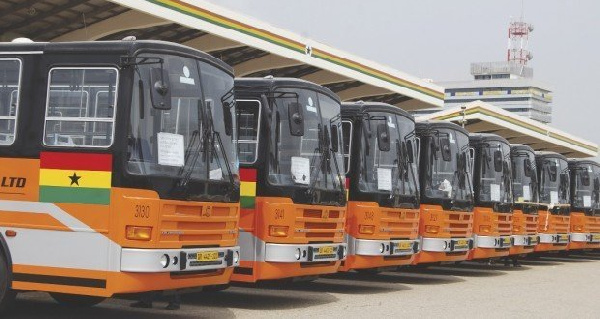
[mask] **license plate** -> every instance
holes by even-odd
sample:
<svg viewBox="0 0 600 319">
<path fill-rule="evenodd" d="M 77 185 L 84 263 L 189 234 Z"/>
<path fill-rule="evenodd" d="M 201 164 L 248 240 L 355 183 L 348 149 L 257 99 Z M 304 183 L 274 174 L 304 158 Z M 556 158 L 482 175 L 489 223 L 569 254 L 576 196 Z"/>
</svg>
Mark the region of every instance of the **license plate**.
<svg viewBox="0 0 600 319">
<path fill-rule="evenodd" d="M 600 235 L 593 235 L 592 238 L 592 240 L 596 241 L 600 240 Z"/>
<path fill-rule="evenodd" d="M 456 242 L 455 247 L 460 248 L 468 246 L 468 241 L 466 240 L 459 240 L 457 241 Z"/>
<path fill-rule="evenodd" d="M 412 243 L 410 242 L 399 242 L 401 243 L 397 243 L 397 245 L 396 249 L 399 250 L 407 250 L 412 248 Z"/>
<path fill-rule="evenodd" d="M 504 238 L 502 239 L 503 241 L 503 245 L 510 245 L 510 238 L 506 237 L 508 238 Z"/>
<path fill-rule="evenodd" d="M 564 241 L 568 240 L 568 235 L 560 235 L 560 241 Z"/>
<path fill-rule="evenodd" d="M 321 254 L 327 255 L 335 253 L 334 252 L 334 247 L 332 246 L 325 246 L 323 247 L 319 247 L 318 253 Z"/>
<path fill-rule="evenodd" d="M 219 255 L 217 251 L 210 251 L 206 252 L 198 252 L 197 255 L 197 261 L 214 261 L 218 260 Z"/>
</svg>

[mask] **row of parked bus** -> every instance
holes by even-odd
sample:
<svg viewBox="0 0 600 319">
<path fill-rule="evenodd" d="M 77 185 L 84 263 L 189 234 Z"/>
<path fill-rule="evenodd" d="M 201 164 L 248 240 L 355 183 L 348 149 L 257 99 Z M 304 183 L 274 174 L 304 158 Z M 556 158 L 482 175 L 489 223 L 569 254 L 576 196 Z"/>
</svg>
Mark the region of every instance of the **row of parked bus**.
<svg viewBox="0 0 600 319">
<path fill-rule="evenodd" d="M 404 110 L 384 103 L 368 102 L 343 103 L 327 88 L 300 79 L 267 77 L 234 79 L 232 68 L 218 59 L 188 47 L 157 41 L 115 41 L 60 43 L 0 43 L 0 308 L 8 306 L 18 291 L 48 291 L 60 303 L 94 304 L 115 294 L 200 287 L 225 288 L 229 283 L 291 278 L 306 278 L 343 271 L 393 269 L 402 266 L 507 258 L 514 260 L 529 253 L 600 248 L 600 165 L 590 160 L 571 160 L 553 152 L 536 152 L 526 145 L 511 145 L 504 138 L 491 134 L 472 134 L 451 122 L 417 122 Z"/>
</svg>

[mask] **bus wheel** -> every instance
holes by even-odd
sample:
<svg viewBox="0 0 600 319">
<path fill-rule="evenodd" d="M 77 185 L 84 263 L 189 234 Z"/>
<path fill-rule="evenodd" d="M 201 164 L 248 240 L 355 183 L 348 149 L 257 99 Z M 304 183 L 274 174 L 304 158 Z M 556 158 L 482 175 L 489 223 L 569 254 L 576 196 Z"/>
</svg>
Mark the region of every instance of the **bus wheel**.
<svg viewBox="0 0 600 319">
<path fill-rule="evenodd" d="M 95 296 L 78 295 L 59 293 L 52 292 L 54 293 L 50 293 L 51 297 L 60 304 L 63 305 L 73 307 L 90 307 L 99 304 L 107 298 Z"/>
<path fill-rule="evenodd" d="M 0 313 L 2 313 L 9 309 L 14 303 L 16 296 L 16 292 L 10 288 L 10 285 L 8 273 L 8 267 L 5 256 L 0 250 Z"/>
</svg>

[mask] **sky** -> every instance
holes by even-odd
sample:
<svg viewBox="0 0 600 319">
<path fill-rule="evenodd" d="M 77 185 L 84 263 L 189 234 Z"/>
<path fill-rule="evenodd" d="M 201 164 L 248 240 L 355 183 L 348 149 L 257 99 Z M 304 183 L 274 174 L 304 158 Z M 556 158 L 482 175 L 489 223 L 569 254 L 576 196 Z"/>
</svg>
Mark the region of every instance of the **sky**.
<svg viewBox="0 0 600 319">
<path fill-rule="evenodd" d="M 216 4 L 317 41 L 418 77 L 439 81 L 470 80 L 470 62 L 503 61 L 506 57 L 508 24 L 511 17 L 520 17 L 522 10 L 526 21 L 535 26 L 529 40 L 529 48 L 534 58 L 527 64 L 534 69 L 534 79 L 549 85 L 553 92 L 553 116 L 552 126 L 600 145 L 600 112 L 596 93 L 600 94 L 600 61 L 598 52 L 600 47 L 600 1 L 588 0 L 571 1 L 563 0 L 498 0 L 494 1 L 468 0 L 438 1 L 430 0 L 305 0 L 299 1 L 283 0 L 208 0 Z"/>
</svg>

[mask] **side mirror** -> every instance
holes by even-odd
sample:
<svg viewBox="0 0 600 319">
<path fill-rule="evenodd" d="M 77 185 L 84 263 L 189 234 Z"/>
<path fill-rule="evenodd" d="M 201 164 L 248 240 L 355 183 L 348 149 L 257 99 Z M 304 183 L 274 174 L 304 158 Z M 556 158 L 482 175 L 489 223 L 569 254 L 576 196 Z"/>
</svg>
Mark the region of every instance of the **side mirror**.
<svg viewBox="0 0 600 319">
<path fill-rule="evenodd" d="M 377 136 L 378 146 L 380 151 L 386 151 L 386 152 L 390 150 L 390 143 L 391 145 L 389 127 L 386 123 L 382 123 L 377 125 Z"/>
<path fill-rule="evenodd" d="M 232 136 L 233 132 L 233 116 L 231 110 L 232 106 L 229 102 L 225 101 L 223 102 L 222 103 L 222 110 L 224 122 L 225 130 L 225 134 L 228 136 Z"/>
<path fill-rule="evenodd" d="M 502 172 L 503 166 L 503 159 L 502 152 L 499 150 L 495 150 L 494 153 L 494 168 L 495 172 Z"/>
<path fill-rule="evenodd" d="M 549 168 L 549 177 L 552 182 L 555 182 L 557 179 L 558 169 L 556 164 L 555 163 L 551 163 L 551 165 Z"/>
<path fill-rule="evenodd" d="M 449 138 L 443 138 L 440 140 L 440 144 L 442 156 L 443 160 L 447 162 L 451 161 L 451 151 L 450 142 Z"/>
<path fill-rule="evenodd" d="M 336 153 L 339 151 L 339 133 L 338 126 L 334 124 L 332 124 L 330 129 L 331 131 L 330 136 L 331 134 L 331 150 Z"/>
<path fill-rule="evenodd" d="M 581 182 L 583 186 L 590 186 L 590 175 L 588 171 L 586 170 L 580 172 L 580 176 Z"/>
<path fill-rule="evenodd" d="M 526 158 L 523 160 L 524 174 L 527 177 L 531 177 L 532 173 L 532 164 L 529 158 Z"/>
<path fill-rule="evenodd" d="M 167 71 L 162 68 L 151 68 L 150 73 L 150 79 L 151 101 L 153 108 L 161 110 L 171 110 L 171 93 L 169 87 L 169 77 Z"/>
<path fill-rule="evenodd" d="M 406 151 L 405 153 L 408 159 L 409 164 L 410 163 L 414 163 L 415 162 L 415 158 L 413 142 L 412 140 L 407 140 L 404 144 Z"/>
<path fill-rule="evenodd" d="M 288 105 L 288 116 L 290 131 L 291 136 L 304 136 L 304 124 L 303 111 L 300 103 L 296 102 L 290 102 Z"/>
</svg>

